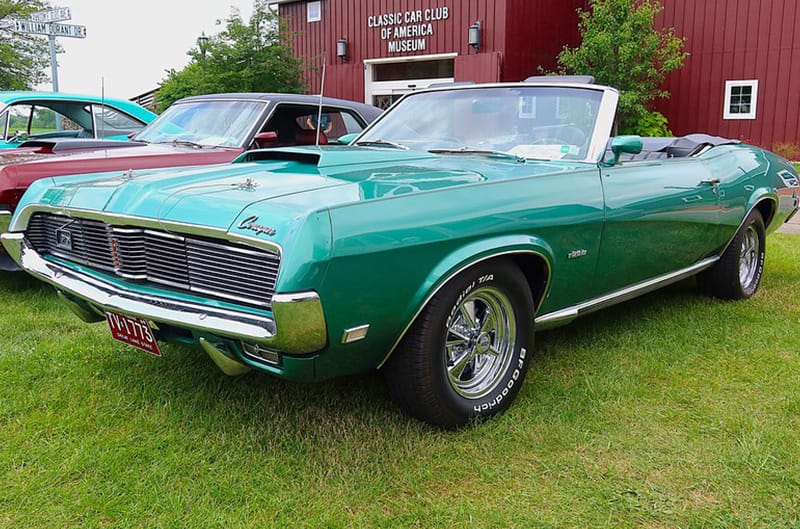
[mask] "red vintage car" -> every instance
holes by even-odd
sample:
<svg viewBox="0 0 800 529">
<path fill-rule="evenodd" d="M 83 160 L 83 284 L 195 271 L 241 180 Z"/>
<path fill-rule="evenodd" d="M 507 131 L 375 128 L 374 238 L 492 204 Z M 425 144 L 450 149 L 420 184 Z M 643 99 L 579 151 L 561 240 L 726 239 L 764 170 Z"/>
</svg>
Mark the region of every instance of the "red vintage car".
<svg viewBox="0 0 800 529">
<path fill-rule="evenodd" d="M 373 106 L 344 100 L 307 95 L 269 93 L 265 94 L 225 94 L 194 96 L 177 101 L 155 120 L 132 138 L 133 142 L 71 139 L 36 140 L 24 143 L 19 148 L 0 153 L 0 233 L 5 232 L 17 203 L 28 186 L 37 179 L 74 174 L 179 166 L 203 165 L 230 162 L 247 149 L 309 144 L 324 144 L 346 134 L 359 132 L 380 114 L 381 110 Z M 17 270 L 16 266 L 0 247 L 0 270 Z"/>
</svg>

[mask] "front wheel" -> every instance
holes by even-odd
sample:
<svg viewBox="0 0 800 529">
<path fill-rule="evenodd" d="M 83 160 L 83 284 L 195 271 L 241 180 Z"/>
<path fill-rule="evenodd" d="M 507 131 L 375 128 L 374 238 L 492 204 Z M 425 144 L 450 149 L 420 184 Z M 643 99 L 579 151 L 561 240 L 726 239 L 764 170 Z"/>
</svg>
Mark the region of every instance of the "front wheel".
<svg viewBox="0 0 800 529">
<path fill-rule="evenodd" d="M 496 260 L 482 263 L 460 274 L 450 281 L 429 301 L 385 367 L 387 378 L 393 397 L 405 411 L 429 423 L 448 428 L 457 428 L 473 420 L 481 420 L 502 412 L 509 406 L 521 387 L 530 360 L 533 337 L 534 304 L 526 278 L 515 264 L 507 260 Z"/>
<path fill-rule="evenodd" d="M 746 299 L 752 297 L 758 289 L 763 272 L 765 257 L 765 227 L 762 215 L 758 210 L 753 210 L 748 216 L 728 247 L 714 266 L 698 275 L 698 285 L 705 293 L 722 299 L 733 300 Z"/>
</svg>

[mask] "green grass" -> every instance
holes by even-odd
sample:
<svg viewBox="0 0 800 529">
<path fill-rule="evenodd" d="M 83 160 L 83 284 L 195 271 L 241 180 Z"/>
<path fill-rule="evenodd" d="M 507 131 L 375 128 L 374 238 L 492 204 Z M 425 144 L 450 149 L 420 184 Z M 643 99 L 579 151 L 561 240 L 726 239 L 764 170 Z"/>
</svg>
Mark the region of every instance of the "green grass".
<svg viewBox="0 0 800 529">
<path fill-rule="evenodd" d="M 298 385 L 255 373 L 236 379 L 225 378 L 201 351 L 166 345 L 162 360 L 112 342 L 104 324 L 84 325 L 63 307 L 50 290 L 18 274 L 0 277 L 4 306 L 0 332 L 0 528 L 137 527 L 446 528 L 783 528 L 800 526 L 800 355 L 798 348 L 800 277 L 800 236 L 777 234 L 769 239 L 766 274 L 759 294 L 751 301 L 734 303 L 711 300 L 696 293 L 691 280 L 580 320 L 567 327 L 537 335 L 537 354 L 519 398 L 507 414 L 483 425 L 453 433 L 432 429 L 403 415 L 392 405 L 381 377 L 370 375 L 311 385 Z"/>
</svg>

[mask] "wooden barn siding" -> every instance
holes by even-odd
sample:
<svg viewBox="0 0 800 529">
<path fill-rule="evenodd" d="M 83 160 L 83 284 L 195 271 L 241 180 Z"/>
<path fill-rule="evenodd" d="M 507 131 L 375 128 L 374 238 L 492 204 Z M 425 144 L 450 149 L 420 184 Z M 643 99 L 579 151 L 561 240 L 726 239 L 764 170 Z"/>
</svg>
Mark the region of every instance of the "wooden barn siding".
<svg viewBox="0 0 800 529">
<path fill-rule="evenodd" d="M 679 135 L 694 132 L 706 132 L 745 140 L 769 148 L 777 141 L 800 142 L 800 36 L 795 35 L 800 22 L 800 7 L 796 0 L 664 0 L 664 10 L 657 21 L 664 27 L 675 27 L 677 35 L 686 37 L 686 49 L 690 54 L 682 69 L 669 75 L 665 87 L 672 95 L 670 100 L 659 104 L 659 108 L 668 118 L 673 132 Z M 725 80 L 759 79 L 757 120 L 723 120 Z"/>
<path fill-rule="evenodd" d="M 577 8 L 585 8 L 586 0 L 560 0 L 556 2 L 549 0 L 508 0 L 508 13 L 504 59 L 503 81 L 520 81 L 532 75 L 539 75 L 541 69 L 550 72 L 557 70 L 557 55 L 565 45 L 576 46 L 580 41 Z"/>
<path fill-rule="evenodd" d="M 552 71 L 555 67 L 555 56 L 565 43 L 575 44 L 578 40 L 576 8 L 586 0 L 563 0 L 555 4 L 550 0 L 373 0 L 368 2 L 356 0 L 322 0 L 322 21 L 314 23 L 306 23 L 306 1 L 280 4 L 280 16 L 287 24 L 295 54 L 306 61 L 307 90 L 316 94 L 320 88 L 322 60 L 326 62 L 326 95 L 363 101 L 364 93 L 363 60 L 368 59 L 458 52 L 454 77 L 459 81 L 469 80 L 478 82 L 517 81 L 537 73 L 539 66 Z M 434 36 L 428 40 L 428 48 L 423 52 L 387 54 L 387 42 L 380 39 L 380 30 L 367 27 L 367 16 L 396 11 L 421 10 L 445 6 L 450 9 L 449 20 L 434 22 Z M 467 28 L 478 19 L 482 26 L 482 45 L 479 52 L 467 45 Z M 335 56 L 336 40 L 346 37 L 349 47 L 349 59 L 346 63 Z"/>
</svg>

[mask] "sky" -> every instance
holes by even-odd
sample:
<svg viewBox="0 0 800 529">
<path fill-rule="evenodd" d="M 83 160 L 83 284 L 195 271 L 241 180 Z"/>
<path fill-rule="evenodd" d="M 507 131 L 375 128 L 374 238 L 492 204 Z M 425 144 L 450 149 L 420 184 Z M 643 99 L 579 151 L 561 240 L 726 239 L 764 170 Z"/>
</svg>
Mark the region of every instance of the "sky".
<svg viewBox="0 0 800 529">
<path fill-rule="evenodd" d="M 64 51 L 58 55 L 59 92 L 100 95 L 102 87 L 106 96 L 128 99 L 157 87 L 169 68 L 180 69 L 190 62 L 186 52 L 196 45 L 196 39 L 203 31 L 208 35 L 213 35 L 224 29 L 226 20 L 235 6 L 246 21 L 252 13 L 252 0 L 51 0 L 51 6 L 70 8 L 72 19 L 63 23 L 87 26 L 86 39 L 62 37 L 56 39 Z M 49 82 L 38 86 L 39 90 L 53 90 Z"/>
</svg>

